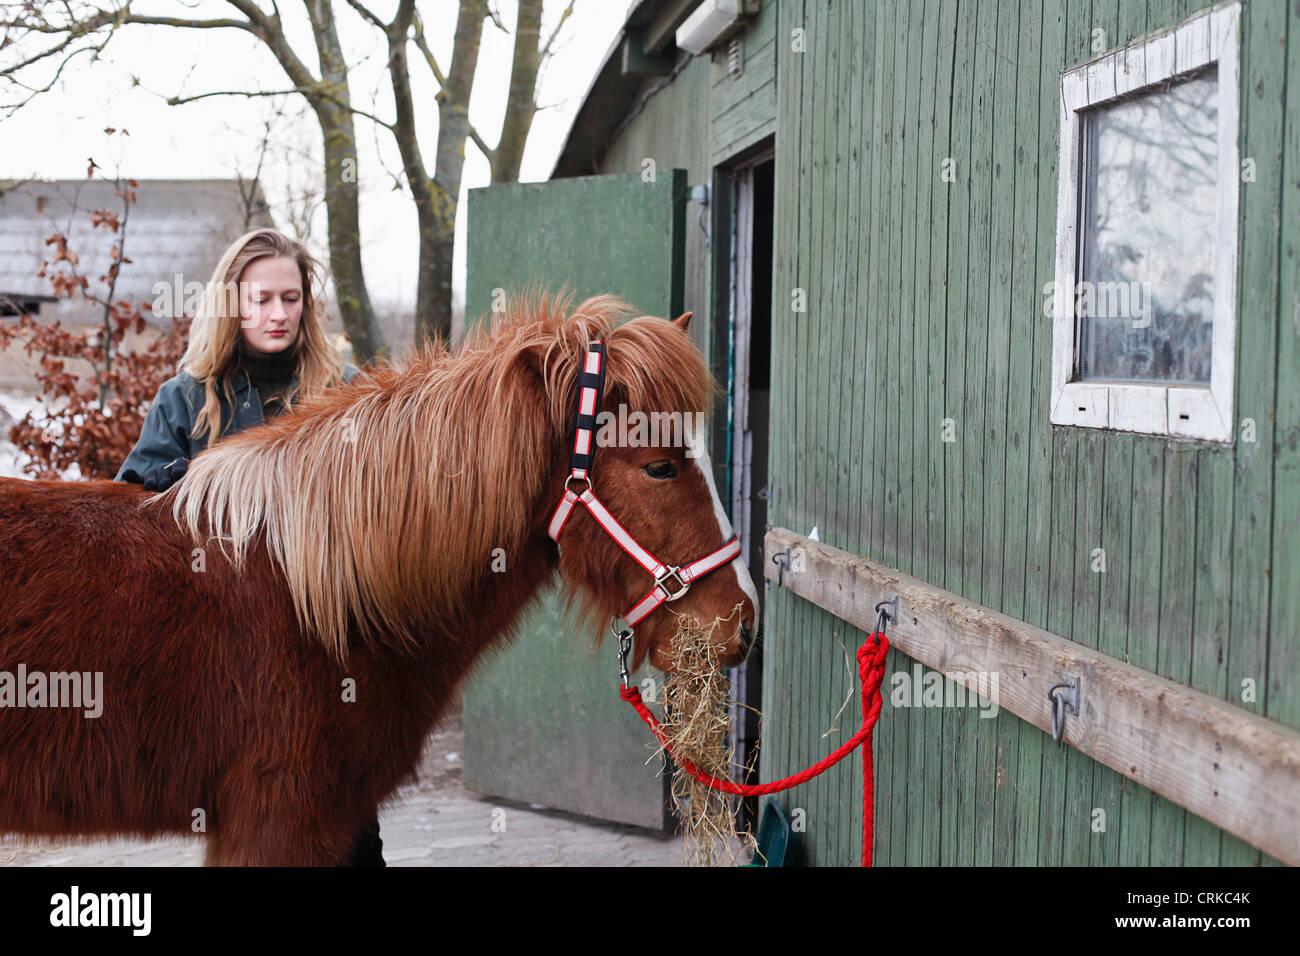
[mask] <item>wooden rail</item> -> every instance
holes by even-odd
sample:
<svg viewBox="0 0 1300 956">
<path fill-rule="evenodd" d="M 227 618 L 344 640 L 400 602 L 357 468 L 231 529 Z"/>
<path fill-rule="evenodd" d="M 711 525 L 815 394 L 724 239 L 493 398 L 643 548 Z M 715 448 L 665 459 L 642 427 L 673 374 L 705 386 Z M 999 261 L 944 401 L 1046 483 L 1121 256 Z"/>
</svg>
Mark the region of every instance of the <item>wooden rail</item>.
<svg viewBox="0 0 1300 956">
<path fill-rule="evenodd" d="M 893 648 L 975 691 L 976 676 L 997 674 L 998 705 L 1050 733 L 1049 687 L 1072 675 L 1080 677 L 1081 714 L 1066 714 L 1062 741 L 1290 865 L 1300 865 L 1300 732 L 1000 613 L 897 570 L 777 527 L 765 535 L 765 577 L 863 630 L 874 631 L 876 602 L 899 595 L 900 620 L 886 629 Z M 783 550 L 789 552 L 791 568 L 781 574 L 771 558 Z"/>
</svg>

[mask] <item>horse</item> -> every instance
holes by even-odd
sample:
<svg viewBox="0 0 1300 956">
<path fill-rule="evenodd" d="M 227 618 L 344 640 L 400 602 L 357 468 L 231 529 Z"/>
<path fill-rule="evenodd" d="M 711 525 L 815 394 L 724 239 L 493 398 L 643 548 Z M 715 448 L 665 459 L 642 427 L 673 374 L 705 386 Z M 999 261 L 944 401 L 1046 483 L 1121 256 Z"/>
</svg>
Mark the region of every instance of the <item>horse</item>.
<svg viewBox="0 0 1300 956">
<path fill-rule="evenodd" d="M 194 457 L 183 480 L 159 494 L 128 483 L 0 480 L 0 833 L 32 838 L 203 833 L 206 865 L 341 865 L 349 856 L 357 831 L 415 770 L 423 742 L 474 665 L 514 641 L 522 616 L 547 584 L 559 581 L 582 629 L 597 634 L 651 586 L 649 576 L 587 508 L 575 508 L 553 538 L 554 511 L 573 487 L 572 444 L 579 411 L 574 397 L 592 341 L 605 343 L 602 412 L 623 407 L 649 414 L 707 411 L 719 389 L 688 334 L 689 312 L 674 320 L 638 315 L 617 295 L 596 295 L 573 309 L 571 293 L 509 296 L 503 311 L 453 350 L 437 341 L 303 403 L 273 421 L 226 438 Z M 731 535 L 705 456 L 662 440 L 657 444 L 598 447 L 587 485 L 627 534 L 661 560 L 685 562 L 718 549 Z M 672 670 L 671 639 L 684 620 L 713 629 L 711 641 L 723 667 L 743 661 L 756 631 L 759 599 L 739 556 L 702 577 L 635 628 L 634 661 Z M 95 709 L 48 698 L 70 677 L 103 678 Z"/>
</svg>

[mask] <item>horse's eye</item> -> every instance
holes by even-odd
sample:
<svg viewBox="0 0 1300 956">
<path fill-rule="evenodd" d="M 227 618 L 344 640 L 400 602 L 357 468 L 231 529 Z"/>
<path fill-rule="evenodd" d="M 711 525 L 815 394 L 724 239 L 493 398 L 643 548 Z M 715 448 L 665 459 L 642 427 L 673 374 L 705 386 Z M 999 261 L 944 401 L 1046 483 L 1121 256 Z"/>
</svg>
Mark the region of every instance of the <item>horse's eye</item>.
<svg viewBox="0 0 1300 956">
<path fill-rule="evenodd" d="M 662 480 L 676 478 L 676 471 L 672 463 L 668 461 L 662 461 L 650 464 L 643 469 L 650 477 Z"/>
</svg>

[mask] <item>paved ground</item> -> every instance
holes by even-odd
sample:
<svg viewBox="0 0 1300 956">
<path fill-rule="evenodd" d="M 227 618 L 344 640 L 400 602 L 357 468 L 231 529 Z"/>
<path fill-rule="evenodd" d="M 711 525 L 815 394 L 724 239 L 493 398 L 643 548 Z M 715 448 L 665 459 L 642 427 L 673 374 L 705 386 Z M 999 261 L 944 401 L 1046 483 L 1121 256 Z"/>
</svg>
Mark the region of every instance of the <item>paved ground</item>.
<svg viewBox="0 0 1300 956">
<path fill-rule="evenodd" d="M 600 822 L 558 811 L 481 797 L 463 788 L 460 769 L 461 727 L 458 715 L 427 740 L 417 783 L 400 790 L 399 802 L 379 814 L 385 858 L 390 866 L 679 866 L 683 863 L 681 838 L 627 826 Z M 203 841 L 181 837 L 151 841 L 127 840 L 81 844 L 21 844 L 12 838 L 0 838 L 0 866 L 201 866 Z M 504 810 L 505 832 L 493 832 L 494 810 Z"/>
</svg>

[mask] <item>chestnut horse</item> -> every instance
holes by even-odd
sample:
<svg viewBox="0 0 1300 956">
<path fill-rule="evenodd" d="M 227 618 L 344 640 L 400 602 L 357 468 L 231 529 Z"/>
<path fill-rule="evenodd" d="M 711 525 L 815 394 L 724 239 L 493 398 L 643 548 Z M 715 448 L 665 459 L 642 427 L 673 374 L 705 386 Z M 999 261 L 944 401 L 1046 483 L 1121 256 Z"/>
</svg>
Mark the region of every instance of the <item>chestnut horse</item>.
<svg viewBox="0 0 1300 956">
<path fill-rule="evenodd" d="M 511 638 L 525 609 L 557 573 L 584 621 L 599 628 L 643 597 L 653 582 L 583 507 L 575 509 L 557 546 L 547 525 L 566 488 L 578 377 L 590 339 L 606 338 L 605 410 L 693 413 L 709 409 L 718 389 L 686 332 L 689 319 L 635 318 L 614 295 L 587 299 L 570 315 L 570 297 L 512 297 L 504 314 L 454 352 L 433 344 L 397 367 L 380 367 L 264 425 L 229 437 L 195 457 L 182 481 L 160 495 L 127 483 L 0 480 L 0 673 L 17 674 L 102 674 L 101 714 L 0 696 L 0 832 L 39 836 L 204 832 L 209 865 L 331 865 L 346 861 L 359 828 L 415 769 L 423 741 L 476 661 Z M 597 448 L 592 490 L 633 537 L 663 562 L 692 562 L 732 537 L 706 465 L 679 444 Z M 684 616 L 712 627 L 722 664 L 741 661 L 757 625 L 757 594 L 739 557 L 637 625 L 634 659 L 670 668 L 671 639 Z"/>
</svg>

